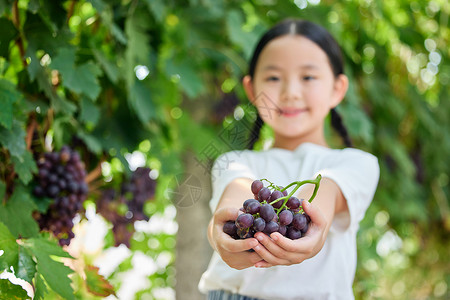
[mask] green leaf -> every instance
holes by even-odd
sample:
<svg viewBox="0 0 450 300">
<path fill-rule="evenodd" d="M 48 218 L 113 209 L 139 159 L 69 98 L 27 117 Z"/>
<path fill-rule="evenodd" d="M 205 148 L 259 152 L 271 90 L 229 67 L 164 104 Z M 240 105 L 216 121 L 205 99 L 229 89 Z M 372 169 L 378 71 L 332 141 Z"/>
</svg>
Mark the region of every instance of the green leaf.
<svg viewBox="0 0 450 300">
<path fill-rule="evenodd" d="M 71 114 L 76 111 L 76 106 L 68 101 L 60 97 L 55 91 L 50 83 L 49 78 L 46 72 L 46 69 L 39 64 L 35 64 L 36 68 L 36 75 L 35 73 L 40 90 L 44 92 L 47 97 L 51 100 L 51 103 L 56 112 L 63 112 L 66 114 Z M 31 78 L 31 72 L 30 75 Z"/>
<path fill-rule="evenodd" d="M 89 265 L 85 267 L 86 281 L 87 288 L 89 292 L 97 296 L 106 297 L 110 295 L 115 295 L 114 287 L 105 279 L 102 275 L 98 274 L 99 268 Z"/>
<path fill-rule="evenodd" d="M 198 71 L 194 65 L 193 61 L 190 57 L 185 57 L 182 61 L 170 60 L 167 63 L 166 68 L 166 72 L 169 78 L 178 74 L 181 86 L 186 93 L 190 98 L 194 98 L 200 94 L 204 89 L 203 81 L 198 75 Z"/>
<path fill-rule="evenodd" d="M 0 124 L 6 128 L 10 130 L 12 125 L 13 119 L 13 104 L 23 96 L 17 91 L 12 83 L 6 80 L 0 79 L 0 97 L 1 101 L 0 118 Z M 1 29 L 1 23 L 0 26 Z M 1 40 L 0 43 L 1 46 Z"/>
<path fill-rule="evenodd" d="M 23 186 L 17 185 L 16 186 L 15 190 L 11 197 L 7 200 L 5 205 L 0 204 L 0 220 L 7 226 L 14 237 L 30 237 L 37 236 L 39 231 L 38 225 L 32 216 L 32 213 L 36 208 L 35 204 L 30 198 L 29 194 Z"/>
<path fill-rule="evenodd" d="M 35 282 L 35 289 L 34 300 L 45 300 L 45 297 L 47 293 L 47 287 L 43 278 L 42 279 L 42 275 L 38 273 L 36 273 Z"/>
<path fill-rule="evenodd" d="M 79 118 L 80 121 L 88 124 L 91 126 L 96 126 L 100 117 L 100 111 L 98 107 L 93 103 L 93 101 L 85 97 L 82 97 L 81 102 L 81 110 Z"/>
<path fill-rule="evenodd" d="M 25 151 L 23 155 L 19 157 L 15 155 L 12 156 L 12 161 L 14 164 L 14 169 L 17 174 L 18 174 L 19 178 L 24 184 L 28 184 L 31 180 L 33 176 L 34 175 L 32 174 L 37 172 L 37 167 L 32 155 L 30 151 Z"/>
<path fill-rule="evenodd" d="M 163 22 L 166 14 L 166 3 L 162 0 L 145 0 L 146 3 L 150 11 L 157 20 L 161 23 Z"/>
<path fill-rule="evenodd" d="M 51 67 L 60 71 L 61 75 L 62 75 L 63 85 L 76 93 L 83 93 L 94 101 L 100 93 L 101 88 L 97 79 L 102 73 L 101 69 L 97 65 L 90 61 L 80 65 L 75 64 L 75 48 L 63 48 L 58 51 L 58 55 L 52 60 Z"/>
<path fill-rule="evenodd" d="M 82 131 L 79 131 L 77 134 L 79 138 L 83 140 L 90 151 L 94 152 L 92 153 L 100 154 L 102 150 L 102 146 L 98 139 L 97 139 L 93 136 L 86 133 Z"/>
<path fill-rule="evenodd" d="M 0 272 L 7 269 L 11 266 L 16 265 L 18 261 L 18 255 L 19 247 L 16 241 L 16 239 L 11 233 L 6 226 L 6 225 L 0 222 L 0 250 L 4 251 L 3 255 L 0 256 Z"/>
<path fill-rule="evenodd" d="M 129 101 L 134 110 L 138 116 L 141 122 L 145 124 L 155 117 L 155 108 L 151 98 L 151 91 L 144 85 L 142 81 L 138 81 L 136 80 L 131 90 L 130 94 Z"/>
<path fill-rule="evenodd" d="M 0 201 L 2 201 L 5 195 L 6 190 L 6 186 L 5 182 L 1 181 L 0 182 Z"/>
<path fill-rule="evenodd" d="M 55 243 L 51 241 L 40 238 L 34 238 L 24 241 L 24 247 L 28 248 L 33 253 L 36 258 L 37 264 L 37 271 L 42 275 L 49 287 L 65 299 L 74 299 L 73 289 L 71 286 L 71 281 L 68 276 L 73 272 L 70 268 L 66 266 L 61 262 L 56 261 L 52 258 L 53 256 L 71 258 L 71 256 Z"/>
<path fill-rule="evenodd" d="M 26 145 L 25 138 L 26 134 L 25 131 L 21 125 L 17 120 L 14 120 L 12 124 L 11 131 L 4 128 L 0 127 L 0 143 L 6 148 L 7 148 L 11 155 L 18 156 L 23 156 L 26 150 Z"/>
<path fill-rule="evenodd" d="M 7 279 L 0 279 L 0 300 L 16 300 L 31 299 L 27 294 L 27 293 L 20 285 L 16 285 L 11 282 Z"/>
<path fill-rule="evenodd" d="M 16 277 L 24 280 L 32 284 L 32 281 L 36 273 L 36 264 L 32 257 L 23 247 L 19 247 L 18 257 L 18 261 L 17 266 L 14 266 L 15 274 Z"/>
<path fill-rule="evenodd" d="M 6 18 L 0 18 L 0 56 L 7 58 L 9 57 L 10 42 L 15 38 L 18 33 L 17 30 L 11 21 Z"/>
<path fill-rule="evenodd" d="M 116 64 L 115 63 L 108 60 L 101 51 L 94 49 L 92 49 L 94 55 L 97 61 L 101 66 L 110 80 L 114 83 L 118 83 L 117 82 L 119 78 L 119 70 Z"/>
</svg>

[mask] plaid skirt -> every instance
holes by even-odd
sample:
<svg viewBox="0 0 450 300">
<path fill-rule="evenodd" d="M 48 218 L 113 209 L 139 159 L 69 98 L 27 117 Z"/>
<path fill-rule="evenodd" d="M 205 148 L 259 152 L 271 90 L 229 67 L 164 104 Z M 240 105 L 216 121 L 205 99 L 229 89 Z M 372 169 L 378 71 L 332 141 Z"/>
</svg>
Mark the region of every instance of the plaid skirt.
<svg viewBox="0 0 450 300">
<path fill-rule="evenodd" d="M 261 300 L 261 299 L 250 297 L 237 294 L 233 294 L 229 292 L 221 290 L 216 290 L 214 291 L 209 291 L 207 295 L 207 300 Z"/>
</svg>

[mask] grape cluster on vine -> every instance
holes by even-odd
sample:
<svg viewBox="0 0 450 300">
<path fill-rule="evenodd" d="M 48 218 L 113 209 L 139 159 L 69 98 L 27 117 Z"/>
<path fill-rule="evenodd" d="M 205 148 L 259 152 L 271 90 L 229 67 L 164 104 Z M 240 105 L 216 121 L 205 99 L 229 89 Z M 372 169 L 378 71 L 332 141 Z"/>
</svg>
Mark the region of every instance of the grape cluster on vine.
<svg viewBox="0 0 450 300">
<path fill-rule="evenodd" d="M 256 232 L 262 232 L 268 235 L 274 232 L 278 232 L 284 236 L 293 240 L 301 238 L 308 230 L 311 221 L 309 216 L 302 210 L 302 201 L 293 195 L 300 186 L 307 183 L 316 184 L 312 197 L 307 201 L 311 202 L 317 193 L 321 178 L 320 174 L 313 180 L 295 181 L 284 188 L 275 185 L 266 179 L 258 180 L 253 181 L 251 188 L 254 198 L 245 200 L 241 209 L 242 213 L 238 216 L 236 220 L 226 222 L 223 227 L 223 231 L 235 239 L 244 239 L 253 237 Z M 295 184 L 295 188 L 288 194 L 287 189 Z M 262 181 L 267 181 L 269 184 L 266 188 Z"/>
<path fill-rule="evenodd" d="M 127 181 L 122 182 L 119 194 L 112 188 L 103 190 L 96 204 L 98 212 L 107 220 L 111 222 L 113 226 L 112 230 L 114 235 L 115 245 L 117 246 L 123 243 L 130 248 L 130 241 L 131 237 L 134 232 L 134 221 L 147 220 L 150 218 L 144 213 L 144 205 L 146 201 L 153 199 L 156 187 L 156 181 L 150 177 L 151 168 L 139 167 L 132 173 L 131 178 Z M 125 205 L 125 209 L 120 208 Z"/>
<path fill-rule="evenodd" d="M 75 215 L 83 210 L 83 204 L 88 192 L 88 186 L 85 181 L 86 173 L 85 166 L 78 152 L 67 146 L 63 146 L 59 151 L 47 152 L 37 161 L 38 169 L 38 173 L 36 177 L 37 185 L 34 187 L 33 194 L 38 197 L 47 197 L 52 199 L 47 211 L 42 214 L 34 214 L 41 230 L 46 230 L 52 232 L 59 240 L 59 245 L 69 245 L 71 240 L 74 236 L 73 230 L 73 219 Z"/>
</svg>

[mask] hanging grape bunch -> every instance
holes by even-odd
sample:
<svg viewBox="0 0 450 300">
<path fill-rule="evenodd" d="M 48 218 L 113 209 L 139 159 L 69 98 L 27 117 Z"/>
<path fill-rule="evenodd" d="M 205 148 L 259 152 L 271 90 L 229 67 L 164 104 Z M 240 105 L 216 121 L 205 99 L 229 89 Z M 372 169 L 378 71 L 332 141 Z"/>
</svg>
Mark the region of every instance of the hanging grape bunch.
<svg viewBox="0 0 450 300">
<path fill-rule="evenodd" d="M 149 176 L 151 169 L 144 167 L 138 167 L 132 174 L 130 179 L 122 182 L 121 185 L 120 193 L 117 193 L 116 190 L 111 188 L 103 190 L 101 195 L 97 201 L 97 211 L 106 219 L 112 223 L 112 227 L 116 247 L 123 243 L 130 248 L 130 240 L 134 232 L 134 227 L 133 225 L 135 221 L 144 220 L 148 222 L 149 218 L 144 212 L 144 203 L 154 198 L 156 186 L 156 181 Z M 123 213 L 119 213 L 121 207 L 123 207 Z"/>
<path fill-rule="evenodd" d="M 229 221 L 224 224 L 223 231 L 235 239 L 244 239 L 253 237 L 256 232 L 262 232 L 268 235 L 274 232 L 278 232 L 288 238 L 294 240 L 300 238 L 307 232 L 310 222 L 310 218 L 302 209 L 302 201 L 293 195 L 301 185 L 309 183 L 315 185 L 312 197 L 307 201 L 311 202 L 316 195 L 320 184 L 321 176 L 320 174 L 313 180 L 296 181 L 283 188 L 274 184 L 266 179 L 256 180 L 252 182 L 251 189 L 255 197 L 244 201 L 242 209 L 240 209 L 243 213 L 239 215 L 235 221 Z M 288 194 L 287 189 L 295 185 L 295 188 Z M 264 187 L 263 181 L 267 181 L 269 185 Z"/>
<path fill-rule="evenodd" d="M 33 190 L 33 194 L 38 197 L 47 197 L 53 199 L 50 204 L 46 213 L 42 214 L 36 214 L 35 217 L 39 224 L 41 230 L 46 230 L 52 232 L 59 240 L 59 245 L 70 245 L 70 240 L 74 237 L 73 228 L 73 219 L 78 212 L 82 211 L 83 207 L 82 205 L 88 193 L 88 186 L 85 180 L 86 175 L 85 166 L 77 151 L 73 150 L 67 146 L 63 146 L 60 151 L 47 152 L 37 161 L 38 169 L 38 173 L 36 179 L 38 183 Z"/>
</svg>

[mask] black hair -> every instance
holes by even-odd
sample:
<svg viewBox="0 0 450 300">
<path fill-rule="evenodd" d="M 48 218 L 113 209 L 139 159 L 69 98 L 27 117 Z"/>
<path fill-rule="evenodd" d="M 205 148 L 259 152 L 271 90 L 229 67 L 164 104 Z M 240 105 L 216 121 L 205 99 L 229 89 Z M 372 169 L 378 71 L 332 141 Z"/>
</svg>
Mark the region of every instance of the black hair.
<svg viewBox="0 0 450 300">
<path fill-rule="evenodd" d="M 315 23 L 306 20 L 286 19 L 270 29 L 262 36 L 254 50 L 253 55 L 250 61 L 249 70 L 249 75 L 253 78 L 257 62 L 262 51 L 267 44 L 272 40 L 278 37 L 291 34 L 304 36 L 316 44 L 326 53 L 334 75 L 336 77 L 344 73 L 344 66 L 342 53 L 339 45 L 331 34 L 323 27 Z M 347 131 L 338 112 L 334 107 L 331 111 L 331 125 L 341 136 L 344 142 L 347 147 L 353 147 Z M 258 114 L 250 136 L 248 148 L 253 149 L 255 142 L 258 140 L 263 121 Z"/>
</svg>

